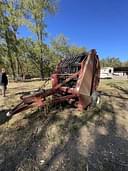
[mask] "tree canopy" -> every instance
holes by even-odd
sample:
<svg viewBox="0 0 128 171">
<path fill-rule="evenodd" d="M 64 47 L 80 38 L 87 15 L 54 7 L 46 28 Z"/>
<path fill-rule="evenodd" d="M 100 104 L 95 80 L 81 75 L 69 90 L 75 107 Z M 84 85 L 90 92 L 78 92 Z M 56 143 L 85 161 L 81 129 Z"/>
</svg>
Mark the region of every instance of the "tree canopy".
<svg viewBox="0 0 128 171">
<path fill-rule="evenodd" d="M 15 79 L 21 75 L 25 75 L 30 74 L 31 76 L 42 77 L 42 78 L 49 76 L 56 66 L 60 59 L 65 57 L 78 55 L 82 53 L 87 51 L 85 47 L 79 47 L 73 44 L 73 45 L 69 43 L 69 39 L 64 34 L 60 34 L 53 38 L 49 44 L 45 44 L 45 39 L 48 34 L 47 31 L 47 27 L 46 18 L 48 14 L 52 15 L 56 14 L 58 8 L 58 4 L 57 0 L 2 0 L 0 3 L 0 67 L 5 67 L 7 70 L 9 75 L 14 79 Z M 116 57 L 109 57 L 101 60 L 101 66 L 128 66 L 128 61 L 122 62 Z M 25 26 L 31 30 L 32 34 L 36 35 L 36 39 L 33 40 L 29 38 L 22 38 L 18 36 L 18 31 L 21 26 Z"/>
<path fill-rule="evenodd" d="M 101 66 L 102 67 L 120 67 L 123 66 L 121 67 L 125 66 L 128 67 L 128 61 L 124 62 L 121 62 L 119 58 L 117 57 L 108 57 L 100 60 Z"/>
</svg>

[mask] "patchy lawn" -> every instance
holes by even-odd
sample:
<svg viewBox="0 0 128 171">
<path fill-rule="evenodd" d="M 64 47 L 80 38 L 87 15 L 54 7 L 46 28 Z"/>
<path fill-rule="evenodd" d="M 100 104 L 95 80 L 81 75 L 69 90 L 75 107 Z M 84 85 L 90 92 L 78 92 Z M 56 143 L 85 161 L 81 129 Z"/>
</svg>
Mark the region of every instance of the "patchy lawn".
<svg viewBox="0 0 128 171">
<path fill-rule="evenodd" d="M 95 108 L 89 111 L 79 112 L 74 108 L 59 106 L 55 109 L 51 109 L 47 117 L 43 115 L 43 112 L 33 109 L 14 115 L 9 121 L 5 117 L 5 113 L 20 101 L 19 98 L 22 92 L 30 91 L 39 88 L 43 84 L 39 81 L 37 82 L 15 83 L 10 83 L 9 86 L 6 98 L 0 97 L 0 167 L 0 171 L 127 171 L 128 169 L 128 81 L 122 80 L 102 80 L 100 84 L 99 89 L 101 96 L 101 103 Z"/>
</svg>

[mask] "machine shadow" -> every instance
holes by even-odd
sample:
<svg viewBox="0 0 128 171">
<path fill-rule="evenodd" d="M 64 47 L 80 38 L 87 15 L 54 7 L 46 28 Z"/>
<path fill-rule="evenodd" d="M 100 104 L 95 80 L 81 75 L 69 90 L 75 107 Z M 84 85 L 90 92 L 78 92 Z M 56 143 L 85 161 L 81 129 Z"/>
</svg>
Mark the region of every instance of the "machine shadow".
<svg viewBox="0 0 128 171">
<path fill-rule="evenodd" d="M 70 113 L 64 124 L 62 129 L 62 133 L 64 137 L 69 133 L 70 133 L 70 135 L 68 141 L 62 144 L 60 144 L 55 148 L 52 149 L 53 153 L 47 161 L 46 160 L 41 170 L 42 171 L 47 171 L 51 169 L 51 168 L 56 171 L 60 171 L 58 170 L 65 171 L 78 171 L 76 170 L 82 171 L 86 171 L 88 162 L 88 157 L 80 154 L 77 147 L 78 145 L 79 130 L 84 126 L 86 125 L 88 128 L 88 123 L 91 122 L 93 122 L 94 117 L 96 116 L 100 117 L 100 109 L 98 108 L 96 108 L 92 111 L 85 111 L 82 115 L 81 117 L 75 116 L 70 110 Z M 59 161 L 62 156 L 63 156 L 63 161 L 62 163 L 60 160 L 59 165 L 55 166 L 55 163 Z M 66 132 L 65 130 L 66 128 Z"/>
<path fill-rule="evenodd" d="M 122 130 L 122 136 L 118 136 L 118 133 L 116 119 L 116 113 L 111 103 L 103 102 L 105 103 L 102 103 L 101 109 L 97 108 L 88 114 L 87 113 L 79 118 L 79 117 L 70 114 L 64 125 L 64 128 L 68 128 L 69 133 L 70 131 L 70 136 L 68 140 L 64 145 L 61 144 L 52 150 L 54 151 L 50 158 L 46 161 L 41 169 L 41 171 L 47 171 L 51 169 L 51 168 L 56 171 L 60 171 L 58 170 L 65 171 L 78 171 L 76 170 L 84 171 L 88 170 L 95 171 L 127 171 L 128 169 L 128 162 L 127 158 L 128 150 L 128 143 L 127 139 L 123 136 L 126 133 L 123 128 L 119 128 Z M 82 155 L 77 148 L 78 146 L 79 130 L 84 126 L 85 126 L 89 127 L 88 123 L 91 122 L 95 124 L 95 128 L 94 133 L 95 134 L 94 145 L 90 144 L 87 155 Z M 110 114 L 111 119 L 106 122 L 104 126 L 104 122 L 105 118 L 104 115 L 106 112 L 109 116 Z M 101 134 L 103 133 L 98 132 L 98 129 L 102 127 L 104 127 L 105 130 L 106 128 L 106 134 Z M 57 162 L 59 163 L 55 169 L 55 163 Z M 59 161 L 62 157 L 63 155 L 63 162 Z M 94 121 L 95 116 L 98 118 Z M 65 137 L 66 133 L 66 131 L 64 135 Z M 72 124 L 72 129 L 71 130 L 71 126 Z M 74 128 L 73 126 L 74 124 L 75 126 Z M 86 139 L 86 134 L 85 137 Z"/>
<path fill-rule="evenodd" d="M 70 110 L 67 118 L 65 121 L 63 126 L 61 126 L 61 133 L 63 137 L 69 136 L 68 140 L 60 143 L 55 147 L 51 148 L 51 153 L 48 158 L 44 161 L 43 165 L 40 165 L 40 157 L 38 156 L 39 146 L 42 153 L 47 146 L 47 142 L 45 138 L 47 130 L 53 124 L 61 120 L 61 118 L 58 114 L 59 111 L 51 111 L 51 114 L 47 117 L 43 116 L 42 112 L 37 111 L 23 118 L 28 121 L 26 126 L 15 131 L 14 133 L 9 130 L 9 134 L 13 137 L 13 142 L 5 142 L 0 145 L 0 153 L 3 157 L 0 164 L 0 170 L 3 171 L 25 170 L 32 171 L 32 170 L 47 171 L 51 170 L 58 171 L 89 171 L 87 170 L 96 171 L 127 171 L 128 169 L 127 161 L 128 147 L 128 142 L 123 136 L 123 128 L 122 131 L 122 137 L 118 136 L 117 132 L 116 113 L 112 105 L 112 102 L 108 102 L 104 101 L 101 106 L 89 111 L 86 111 L 79 116 L 73 114 L 72 110 Z M 89 146 L 87 155 L 81 154 L 78 148 L 78 140 L 80 136 L 79 130 L 84 126 L 89 127 L 90 122 L 95 125 L 94 132 L 95 137 L 94 140 L 94 145 L 90 144 Z M 106 134 L 101 134 L 98 130 L 98 128 L 104 126 L 106 130 Z M 111 119 L 107 121 L 105 125 L 104 124 L 105 117 L 103 115 L 107 113 L 111 118 Z M 60 161 L 62 157 L 63 161 Z M 86 139 L 86 133 L 85 136 Z"/>
<path fill-rule="evenodd" d="M 67 153 L 69 153 L 70 145 L 71 144 L 73 143 L 72 147 L 74 152 L 74 157 L 76 152 L 77 154 L 75 137 L 76 128 L 70 128 L 70 124 L 71 125 L 77 122 L 81 123 L 81 119 L 78 118 L 72 115 L 72 112 L 69 116 L 65 122 L 65 124 L 63 128 L 68 128 L 68 132 L 70 130 L 71 134 L 71 135 L 67 143 L 58 145 L 58 147 L 54 149 L 53 147 L 52 151 L 54 151 L 53 155 L 51 155 L 50 159 L 47 160 L 43 166 L 43 167 L 39 165 L 38 154 L 39 147 L 42 141 L 43 141 L 43 146 L 42 144 L 41 150 L 43 151 L 45 147 L 44 148 L 45 144 L 47 146 L 46 142 L 45 137 L 46 132 L 50 125 L 56 123 L 56 122 L 61 120 L 61 118 L 57 115 L 58 111 L 51 111 L 51 115 L 47 118 L 42 115 L 42 112 L 36 111 L 29 115 L 24 117 L 23 120 L 28 120 L 27 125 L 26 123 L 25 127 L 17 128 L 16 130 L 10 129 L 7 131 L 9 140 L 2 143 L 1 142 L 0 148 L 0 152 L 2 160 L 1 159 L 0 165 L 0 169 L 1 171 L 5 171 L 10 170 L 8 171 L 20 170 L 20 168 L 23 168 L 29 171 L 36 170 L 36 169 L 43 170 L 47 170 L 48 166 L 52 166 L 52 163 L 58 155 L 60 153 L 64 150 L 65 151 L 66 149 Z M 79 160 L 74 158 L 70 161 L 74 164 L 73 168 L 75 169 L 77 160 Z M 2 137 L 0 137 L 0 141 L 2 142 Z M 64 132 L 64 136 L 67 133 L 67 132 Z M 92 117 L 87 118 L 90 120 L 91 118 Z M 12 137 L 13 141 L 10 141 Z M 70 167 L 69 165 L 65 167 Z M 83 158 L 83 156 L 80 157 Z M 61 108 L 60 111 L 62 110 Z M 6 112 L 5 110 L 4 113 Z M 80 159 L 79 162 L 81 161 Z"/>
</svg>

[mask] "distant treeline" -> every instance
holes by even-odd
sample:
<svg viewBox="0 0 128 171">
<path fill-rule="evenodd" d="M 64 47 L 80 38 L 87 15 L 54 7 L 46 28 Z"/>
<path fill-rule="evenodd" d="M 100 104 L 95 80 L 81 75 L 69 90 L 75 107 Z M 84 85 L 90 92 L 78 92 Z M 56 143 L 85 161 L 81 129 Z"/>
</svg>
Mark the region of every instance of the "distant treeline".
<svg viewBox="0 0 128 171">
<path fill-rule="evenodd" d="M 102 59 L 100 60 L 101 66 L 102 67 L 128 67 L 128 60 L 124 62 L 122 62 L 119 58 L 115 57 L 108 57 L 104 59 Z"/>
<path fill-rule="evenodd" d="M 0 68 L 5 67 L 8 73 L 13 79 L 17 79 L 19 77 L 29 76 L 34 77 L 41 77 L 42 79 L 49 76 L 56 66 L 60 59 L 64 57 L 77 55 L 87 50 L 83 47 L 79 47 L 75 45 L 70 45 L 67 38 L 62 34 L 55 37 L 48 45 L 43 42 L 48 34 L 46 30 L 47 30 L 47 26 L 45 22 L 45 19 L 49 13 L 53 15 L 57 12 L 58 6 L 56 0 L 31 0 L 33 1 L 27 0 L 2 0 L 0 3 Z M 117 58 L 108 58 L 104 60 L 101 60 L 101 66 L 128 66 L 128 62 L 123 63 Z M 27 38 L 19 37 L 18 33 L 21 26 L 29 29 L 36 38 L 36 39 L 32 40 L 31 38 Z"/>
</svg>

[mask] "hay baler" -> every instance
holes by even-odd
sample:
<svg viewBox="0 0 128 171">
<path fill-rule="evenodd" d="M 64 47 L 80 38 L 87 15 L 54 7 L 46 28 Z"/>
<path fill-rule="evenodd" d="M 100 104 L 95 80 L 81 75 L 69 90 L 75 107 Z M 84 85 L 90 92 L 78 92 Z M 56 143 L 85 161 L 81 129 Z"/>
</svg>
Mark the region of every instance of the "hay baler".
<svg viewBox="0 0 128 171">
<path fill-rule="evenodd" d="M 86 108 L 93 103 L 93 95 L 96 91 L 97 87 L 99 83 L 100 73 L 100 65 L 98 56 L 95 49 L 93 49 L 88 53 L 84 53 L 80 55 L 73 57 L 67 57 L 60 61 L 51 77 L 52 88 L 48 89 L 42 89 L 32 94 L 26 95 L 21 96 L 21 103 L 20 103 L 10 111 L 7 113 L 7 117 L 17 113 L 35 106 L 42 108 L 45 107 L 47 97 L 51 97 L 50 102 L 52 104 L 57 104 L 66 101 L 82 110 Z"/>
</svg>

